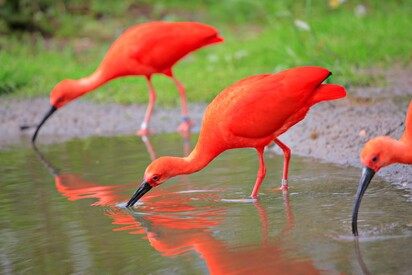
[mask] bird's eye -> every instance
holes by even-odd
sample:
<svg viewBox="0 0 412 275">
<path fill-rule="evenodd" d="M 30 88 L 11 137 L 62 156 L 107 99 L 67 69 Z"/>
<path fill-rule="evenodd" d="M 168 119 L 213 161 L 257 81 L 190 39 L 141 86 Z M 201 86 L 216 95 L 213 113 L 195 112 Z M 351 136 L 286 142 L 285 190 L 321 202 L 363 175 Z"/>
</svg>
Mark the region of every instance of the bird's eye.
<svg viewBox="0 0 412 275">
<path fill-rule="evenodd" d="M 157 175 L 156 175 L 152 177 L 153 182 L 154 181 L 158 181 L 160 177 Z"/>
<path fill-rule="evenodd" d="M 64 100 L 65 99 L 61 97 L 56 100 L 56 104 L 63 104 Z"/>
<path fill-rule="evenodd" d="M 373 163 L 377 162 L 378 158 L 377 156 L 376 156 L 372 158 L 372 162 L 375 162 Z"/>
</svg>

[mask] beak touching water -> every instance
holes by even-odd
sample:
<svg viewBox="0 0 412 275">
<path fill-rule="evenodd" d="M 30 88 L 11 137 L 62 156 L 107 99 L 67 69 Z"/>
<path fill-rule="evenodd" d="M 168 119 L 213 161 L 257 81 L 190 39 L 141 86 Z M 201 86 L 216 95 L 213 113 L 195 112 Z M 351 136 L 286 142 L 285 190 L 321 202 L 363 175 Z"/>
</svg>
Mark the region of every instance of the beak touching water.
<svg viewBox="0 0 412 275">
<path fill-rule="evenodd" d="M 375 171 L 370 168 L 365 166 L 362 170 L 362 174 L 361 178 L 356 195 L 355 196 L 355 203 L 353 207 L 352 214 L 352 231 L 355 236 L 358 236 L 357 224 L 358 214 L 359 209 L 362 198 L 365 192 L 375 173 Z"/>
<path fill-rule="evenodd" d="M 41 127 L 46 121 L 57 109 L 56 107 L 52 105 L 50 109 L 45 115 L 42 120 L 38 125 L 33 125 L 29 126 L 25 125 L 20 127 L 21 130 L 25 130 L 33 127 L 37 127 L 35 132 L 32 138 L 32 143 L 34 144 L 39 130 Z"/>
<path fill-rule="evenodd" d="M 131 199 L 129 201 L 126 206 L 127 207 L 133 206 L 141 197 L 149 191 L 152 187 L 148 182 L 144 181 L 143 181 L 139 187 L 133 195 Z"/>
</svg>

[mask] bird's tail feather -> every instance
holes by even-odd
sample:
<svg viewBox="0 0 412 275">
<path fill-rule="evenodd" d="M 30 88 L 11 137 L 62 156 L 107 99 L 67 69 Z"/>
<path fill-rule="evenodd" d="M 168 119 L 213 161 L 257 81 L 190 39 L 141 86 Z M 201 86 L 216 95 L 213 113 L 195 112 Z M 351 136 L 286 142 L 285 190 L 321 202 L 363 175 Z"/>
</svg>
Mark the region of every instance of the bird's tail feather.
<svg viewBox="0 0 412 275">
<path fill-rule="evenodd" d="M 339 85 L 333 84 L 322 84 L 317 88 L 316 89 L 312 98 L 312 103 L 315 104 L 319 102 L 324 101 L 334 100 L 342 98 L 346 96 L 346 92 L 344 87 Z"/>
</svg>

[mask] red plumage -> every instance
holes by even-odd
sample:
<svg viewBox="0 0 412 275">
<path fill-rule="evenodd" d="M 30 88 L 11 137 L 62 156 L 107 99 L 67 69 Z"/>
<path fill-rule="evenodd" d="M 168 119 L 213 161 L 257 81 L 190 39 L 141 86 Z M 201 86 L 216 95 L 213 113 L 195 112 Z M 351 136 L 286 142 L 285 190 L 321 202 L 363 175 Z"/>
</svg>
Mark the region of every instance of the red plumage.
<svg viewBox="0 0 412 275">
<path fill-rule="evenodd" d="M 259 155 L 260 167 L 254 189 L 251 196 L 256 197 L 261 183 L 266 173 L 263 156 L 264 147 L 273 142 L 280 146 L 284 153 L 284 168 L 282 190 L 287 190 L 287 183 L 290 149 L 277 138 L 279 136 L 305 117 L 311 106 L 321 101 L 339 99 L 346 95 L 345 89 L 337 84 L 321 84 L 330 74 L 327 69 L 307 66 L 290 69 L 274 74 L 265 74 L 248 77 L 233 84 L 225 89 L 210 103 L 205 112 L 197 145 L 188 157 L 184 158 L 168 157 L 162 157 L 153 161 L 146 170 L 142 185 L 129 202 L 128 205 L 134 204 L 140 197 L 152 187 L 160 184 L 171 177 L 182 174 L 189 174 L 201 170 L 218 155 L 224 151 L 229 149 L 250 147 L 256 149 Z"/>
</svg>

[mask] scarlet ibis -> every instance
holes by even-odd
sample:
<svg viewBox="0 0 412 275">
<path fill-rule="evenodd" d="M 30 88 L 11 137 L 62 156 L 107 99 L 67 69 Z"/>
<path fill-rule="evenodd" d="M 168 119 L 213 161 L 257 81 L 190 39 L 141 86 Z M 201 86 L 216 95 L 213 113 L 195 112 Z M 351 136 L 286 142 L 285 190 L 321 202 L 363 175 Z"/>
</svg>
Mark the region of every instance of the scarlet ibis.
<svg viewBox="0 0 412 275">
<path fill-rule="evenodd" d="M 368 141 L 361 152 L 360 157 L 361 163 L 363 166 L 361 178 L 355 198 L 355 202 L 352 213 L 352 231 L 355 236 L 358 236 L 357 222 L 360 205 L 363 196 L 374 175 L 382 168 L 395 163 L 408 164 L 412 164 L 412 100 L 409 105 L 405 123 L 405 129 L 404 133 L 400 139 L 396 140 L 387 136 L 379 136 Z"/>
<path fill-rule="evenodd" d="M 265 147 L 273 141 L 283 150 L 284 158 L 284 165 L 281 189 L 285 191 L 289 188 L 287 183 L 290 154 L 290 149 L 278 139 L 278 136 L 303 119 L 312 105 L 322 101 L 338 99 L 346 95 L 345 89 L 341 86 L 333 84 L 321 84 L 324 80 L 328 78 L 331 73 L 326 69 L 319 67 L 308 66 L 290 69 L 274 74 L 261 74 L 245 78 L 224 89 L 206 108 L 198 141 L 194 149 L 188 156 L 183 158 L 175 157 L 161 157 L 153 161 L 146 169 L 142 183 L 127 204 L 127 206 L 133 205 L 146 193 L 153 187 L 157 186 L 172 177 L 183 174 L 190 174 L 202 169 L 217 156 L 228 149 L 252 147 L 258 151 L 260 166 L 251 196 L 253 199 L 257 196 L 259 188 L 265 176 L 266 171 L 263 154 Z"/>
<path fill-rule="evenodd" d="M 172 78 L 180 93 L 181 100 L 183 121 L 179 128 L 182 132 L 187 132 L 192 124 L 188 115 L 184 86 L 173 76 L 172 68 L 175 63 L 188 54 L 200 48 L 223 41 L 216 29 L 208 25 L 196 22 L 150 22 L 131 27 L 127 30 L 114 42 L 96 71 L 89 76 L 76 80 L 66 79 L 58 83 L 53 89 L 50 96 L 51 109 L 45 115 L 40 124 L 32 126 L 21 126 L 22 130 L 33 127 L 37 127 L 32 139 L 33 144 L 40 128 L 55 111 L 75 99 L 101 86 L 112 79 L 128 76 L 145 76 L 149 89 L 149 104 L 138 135 L 148 135 L 148 128 L 156 96 L 151 80 L 152 75 L 158 73 Z"/>
</svg>

